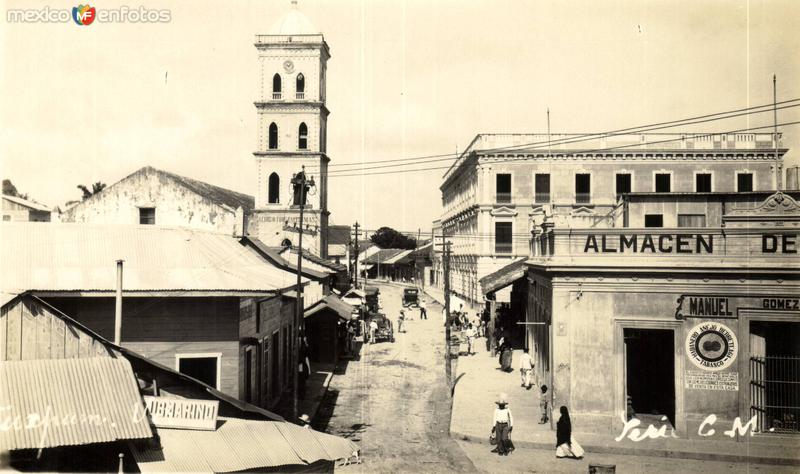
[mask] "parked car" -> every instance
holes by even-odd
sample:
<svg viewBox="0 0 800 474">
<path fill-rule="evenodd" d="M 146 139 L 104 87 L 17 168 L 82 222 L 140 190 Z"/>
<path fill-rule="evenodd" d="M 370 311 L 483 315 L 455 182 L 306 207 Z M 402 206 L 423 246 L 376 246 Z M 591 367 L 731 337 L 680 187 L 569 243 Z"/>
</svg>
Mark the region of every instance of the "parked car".
<svg viewBox="0 0 800 474">
<path fill-rule="evenodd" d="M 385 341 L 394 342 L 395 340 L 393 330 L 393 324 L 385 314 L 379 313 L 372 313 L 369 320 L 377 322 L 378 328 L 375 333 L 375 340 L 370 342 Z"/>
<path fill-rule="evenodd" d="M 406 288 L 403 293 L 402 306 L 405 307 L 419 307 L 419 290 L 415 288 Z"/>
</svg>

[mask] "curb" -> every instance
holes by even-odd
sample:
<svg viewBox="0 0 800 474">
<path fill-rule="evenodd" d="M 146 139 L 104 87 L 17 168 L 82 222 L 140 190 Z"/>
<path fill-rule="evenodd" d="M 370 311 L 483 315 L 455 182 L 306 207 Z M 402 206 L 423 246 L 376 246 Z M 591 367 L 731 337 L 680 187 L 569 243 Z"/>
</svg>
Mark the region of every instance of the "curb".
<svg viewBox="0 0 800 474">
<path fill-rule="evenodd" d="M 794 458 L 781 458 L 727 454 L 700 453 L 696 452 L 646 448 L 615 447 L 602 445 L 582 444 L 581 445 L 587 453 L 629 455 L 655 457 L 676 458 L 706 461 L 714 461 L 788 466 L 800 466 L 800 459 Z M 514 440 L 515 446 L 537 449 L 554 450 L 554 443 L 546 443 L 524 440 Z M 450 435 L 454 440 L 488 445 L 488 438 L 480 441 L 475 437 L 458 432 L 451 431 Z"/>
</svg>

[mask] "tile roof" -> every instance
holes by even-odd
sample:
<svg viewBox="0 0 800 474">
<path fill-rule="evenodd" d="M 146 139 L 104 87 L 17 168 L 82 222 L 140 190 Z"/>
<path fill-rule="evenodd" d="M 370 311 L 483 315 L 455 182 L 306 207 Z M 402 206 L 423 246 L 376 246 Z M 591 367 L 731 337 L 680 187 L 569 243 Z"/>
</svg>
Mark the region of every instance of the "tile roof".
<svg viewBox="0 0 800 474">
<path fill-rule="evenodd" d="M 303 249 L 303 255 L 304 259 L 316 264 L 330 269 L 336 271 L 334 272 L 346 271 L 347 267 L 342 264 L 338 264 L 334 262 L 320 257 L 315 255 L 307 250 Z M 288 249 L 289 248 L 282 250 L 281 254 L 284 255 L 288 252 L 290 252 L 296 256 L 297 254 L 297 249 L 294 248 Z"/>
<path fill-rule="evenodd" d="M 408 263 L 413 260 L 412 252 L 413 254 L 414 250 L 412 249 L 410 250 L 404 250 L 397 254 L 393 256 L 388 258 L 382 263 L 387 264 L 403 264 Z"/>
<path fill-rule="evenodd" d="M 27 207 L 34 210 L 40 211 L 51 212 L 52 210 L 46 206 L 35 202 L 18 197 L 5 194 L 3 194 L 2 197 L 7 200 L 16 204 Z"/>
<path fill-rule="evenodd" d="M 214 431 L 206 431 L 171 429 L 157 429 L 162 449 L 133 445 L 132 452 L 141 472 L 228 472 L 260 469 L 273 467 L 311 464 L 321 460 L 332 461 L 349 457 L 358 451 L 358 446 L 346 439 L 283 422 L 278 422 L 220 417 L 221 425 Z"/>
<path fill-rule="evenodd" d="M 194 229 L 139 225 L 76 224 L 72 223 L 1 223 L 0 228 L 3 244 L 0 248 L 0 290 L 19 293 L 26 290 L 56 292 L 114 292 L 116 279 L 115 260 L 124 259 L 123 287 L 126 292 L 167 292 L 180 295 L 195 292 L 206 294 L 240 295 L 272 293 L 295 286 L 296 276 L 277 268 L 267 262 L 253 250 L 242 245 L 232 236 Z"/>
<path fill-rule="evenodd" d="M 248 236 L 242 239 L 243 242 L 250 245 L 265 258 L 276 266 L 290 272 L 296 273 L 297 266 L 296 259 L 292 262 L 284 258 L 280 253 L 283 248 L 270 247 L 265 244 L 258 238 Z M 304 265 L 301 270 L 302 275 L 316 280 L 327 279 L 331 272 L 322 272 Z"/>
<path fill-rule="evenodd" d="M 526 259 L 522 258 L 492 273 L 485 276 L 479 280 L 484 295 L 491 292 L 501 289 L 511 284 L 525 275 L 527 268 Z"/>
<path fill-rule="evenodd" d="M 169 178 L 185 187 L 215 203 L 222 204 L 227 206 L 234 210 L 241 206 L 245 212 L 253 209 L 255 205 L 254 197 L 246 194 L 220 187 L 204 182 L 147 166 L 139 170 L 134 174 L 142 172 L 142 173 L 153 172 Z"/>
<path fill-rule="evenodd" d="M 380 249 L 375 253 L 364 259 L 364 264 L 375 264 L 379 263 L 384 264 L 388 260 L 401 254 L 407 251 L 404 249 Z"/>
<path fill-rule="evenodd" d="M 127 439 L 151 438 L 153 434 L 144 413 L 144 407 L 137 382 L 130 364 L 126 358 L 97 357 L 91 358 L 8 361 L 0 362 L 0 406 L 9 407 L 2 417 L 9 420 L 23 420 L 21 425 L 0 430 L 0 450 L 45 448 L 106 442 Z M 41 423 L 25 423 L 38 416 Z M 74 420 L 66 424 L 62 420 Z"/>
</svg>

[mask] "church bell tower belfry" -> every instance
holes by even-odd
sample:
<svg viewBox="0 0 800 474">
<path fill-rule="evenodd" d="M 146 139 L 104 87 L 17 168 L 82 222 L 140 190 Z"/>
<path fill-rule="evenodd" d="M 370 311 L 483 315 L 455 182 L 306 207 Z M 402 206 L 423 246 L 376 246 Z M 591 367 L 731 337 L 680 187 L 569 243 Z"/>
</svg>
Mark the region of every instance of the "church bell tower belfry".
<svg viewBox="0 0 800 474">
<path fill-rule="evenodd" d="M 248 233 L 257 237 L 269 246 L 297 246 L 299 232 L 300 203 L 292 188 L 292 177 L 304 167 L 307 176 L 314 179 L 316 186 L 307 196 L 303 220 L 303 247 L 322 257 L 327 257 L 327 230 L 329 213 L 327 209 L 327 168 L 329 159 L 326 154 L 327 124 L 328 110 L 326 106 L 326 66 L 331 54 L 323 36 L 297 8 L 296 2 L 292 2 L 292 9 L 276 21 L 269 33 L 256 35 L 255 46 L 258 52 L 259 70 L 258 97 L 255 103 L 257 115 L 257 147 L 254 155 L 257 165 L 258 186 L 254 211 L 248 220 Z"/>
</svg>

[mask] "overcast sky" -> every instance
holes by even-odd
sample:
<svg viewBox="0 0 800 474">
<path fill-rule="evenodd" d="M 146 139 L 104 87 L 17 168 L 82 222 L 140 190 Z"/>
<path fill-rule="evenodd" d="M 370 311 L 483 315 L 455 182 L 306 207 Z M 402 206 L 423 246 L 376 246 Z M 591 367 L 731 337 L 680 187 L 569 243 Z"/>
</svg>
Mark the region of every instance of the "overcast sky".
<svg viewBox="0 0 800 474">
<path fill-rule="evenodd" d="M 550 107 L 553 132 L 598 132 L 771 103 L 773 73 L 778 74 L 778 101 L 800 97 L 800 3 L 796 1 L 501 1 L 401 1 L 300 0 L 300 9 L 324 34 L 333 56 L 328 63 L 329 155 L 334 163 L 391 159 L 461 151 L 478 132 L 546 132 L 546 108 Z M 288 0 L 204 2 L 102 2 L 103 9 L 123 5 L 172 10 L 170 24 L 16 24 L 2 23 L 2 80 L 2 175 L 39 202 L 55 205 L 81 196 L 75 185 L 101 181 L 111 184 L 146 164 L 254 195 L 257 63 L 254 34 L 268 32 L 274 21 L 290 7 Z M 439 185 L 443 171 L 330 179 L 329 203 L 332 223 L 351 224 L 356 220 L 372 229 L 385 224 L 403 230 L 428 229 L 441 212 Z M 771 113 L 707 124 L 702 130 L 721 131 L 772 123 Z M 782 128 L 790 152 L 789 165 L 798 165 L 800 126 Z M 73 2 L 5 1 L 6 8 L 71 8 Z M 779 112 L 778 122 L 800 121 L 800 108 Z"/>
</svg>

